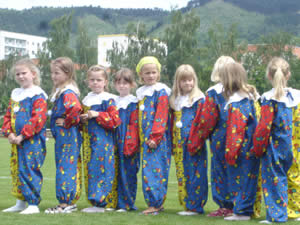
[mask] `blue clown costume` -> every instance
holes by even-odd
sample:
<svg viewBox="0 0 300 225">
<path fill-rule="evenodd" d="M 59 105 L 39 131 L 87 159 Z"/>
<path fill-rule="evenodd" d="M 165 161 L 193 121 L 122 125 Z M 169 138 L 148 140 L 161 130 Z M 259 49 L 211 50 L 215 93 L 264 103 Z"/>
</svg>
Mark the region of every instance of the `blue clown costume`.
<svg viewBox="0 0 300 225">
<path fill-rule="evenodd" d="M 116 129 L 117 155 L 118 161 L 117 184 L 117 191 L 118 195 L 117 208 L 127 210 L 136 210 L 135 203 L 136 196 L 137 192 L 137 175 L 139 168 L 140 155 L 139 150 L 138 123 L 138 101 L 136 97 L 132 95 L 130 95 L 123 97 L 117 97 L 116 100 L 117 107 L 119 111 L 119 115 L 122 121 L 121 125 Z"/>
<path fill-rule="evenodd" d="M 12 187 L 12 193 L 17 199 L 26 201 L 30 205 L 38 205 L 41 200 L 40 194 L 43 181 L 43 177 L 40 168 L 42 167 L 46 154 L 46 147 L 45 143 L 46 137 L 46 130 L 45 126 L 47 117 L 46 118 L 47 108 L 47 95 L 39 86 L 35 86 L 26 89 L 20 88 L 15 88 L 12 92 L 7 111 L 4 117 L 2 129 L 3 134 L 7 137 L 12 133 L 17 135 L 21 135 L 25 138 L 20 145 L 12 144 L 11 162 L 10 160 L 13 189 Z"/>
<path fill-rule="evenodd" d="M 166 141 L 170 139 L 167 135 L 166 128 L 167 128 L 169 112 L 168 100 L 171 90 L 164 84 L 158 82 L 152 85 L 140 87 L 137 91 L 137 97 L 139 101 L 139 133 L 141 157 L 142 177 L 142 186 L 145 200 L 149 208 L 150 207 L 161 208 L 166 198 L 171 153 L 170 144 Z M 154 140 L 157 145 L 156 149 L 150 149 L 146 143 L 149 139 Z"/>
<path fill-rule="evenodd" d="M 176 166 L 176 173 L 178 181 L 178 192 L 180 204 L 184 207 L 185 211 L 190 211 L 198 213 L 204 213 L 203 208 L 207 200 L 208 192 L 207 169 L 207 154 L 205 145 L 198 151 L 192 155 L 188 152 L 187 147 L 189 136 L 196 136 L 197 134 L 191 133 L 191 127 L 198 108 L 198 107 L 202 107 L 205 97 L 202 93 L 202 95 L 194 99 L 190 102 L 189 96 L 177 96 L 175 100 L 175 108 L 172 115 L 173 146 L 172 150 Z"/>
<path fill-rule="evenodd" d="M 115 173 L 115 150 L 114 129 L 118 127 L 121 123 L 115 101 L 116 96 L 106 92 L 99 93 L 99 94 L 91 92 L 83 99 L 84 110 L 85 114 L 89 110 L 93 110 L 99 113 L 97 117 L 88 120 L 83 126 L 83 152 L 84 166 L 85 184 L 86 194 L 89 202 L 94 206 L 102 208 L 106 207 L 111 201 L 117 201 L 113 188 Z"/>
<path fill-rule="evenodd" d="M 253 150 L 262 161 L 262 185 L 267 214 L 266 219 L 271 222 L 286 222 L 288 217 L 295 218 L 300 217 L 299 202 L 299 196 L 297 192 L 299 192 L 299 158 L 298 154 L 299 150 L 299 124 L 300 118 L 299 114 L 300 98 L 300 91 L 289 88 L 285 88 L 285 95 L 278 100 L 274 98 L 275 90 L 273 89 L 267 92 L 262 95 L 261 118 L 257 127 L 253 138 L 254 146 Z"/>
<path fill-rule="evenodd" d="M 82 140 L 81 139 L 81 135 L 79 129 L 80 115 L 82 108 L 78 98 L 79 90 L 73 85 L 70 84 L 61 90 L 57 89 L 51 99 L 54 105 L 52 109 L 49 113 L 51 116 L 50 125 L 52 134 L 55 140 L 55 151 L 56 173 L 56 197 L 60 204 L 64 204 L 71 205 L 75 204 L 80 197 L 81 193 L 81 181 L 82 177 L 81 170 L 81 158 L 80 149 Z M 55 121 L 59 118 L 63 118 L 65 122 L 63 126 L 57 126 Z M 49 210 L 52 211 L 51 207 Z"/>
</svg>

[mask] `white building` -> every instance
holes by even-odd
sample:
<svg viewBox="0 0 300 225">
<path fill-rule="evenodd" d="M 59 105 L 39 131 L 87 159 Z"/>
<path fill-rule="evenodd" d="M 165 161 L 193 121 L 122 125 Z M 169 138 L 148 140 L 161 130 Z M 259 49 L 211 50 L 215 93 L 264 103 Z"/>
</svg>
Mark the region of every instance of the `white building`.
<svg viewBox="0 0 300 225">
<path fill-rule="evenodd" d="M 126 50 L 128 46 L 128 35 L 126 34 L 114 34 L 112 35 L 99 35 L 98 38 L 98 64 L 106 67 L 110 66 L 110 64 L 107 60 L 107 51 L 112 49 L 113 47 L 113 42 L 116 42 L 118 45 L 119 50 L 121 48 L 124 50 Z"/>
<path fill-rule="evenodd" d="M 26 55 L 30 58 L 36 58 L 36 55 L 39 49 L 42 49 L 43 43 L 48 39 L 45 37 L 37 36 L 33 35 L 29 35 L 20 33 L 11 32 L 0 30 L 0 60 L 6 59 L 9 55 L 13 54 L 22 56 Z"/>
</svg>

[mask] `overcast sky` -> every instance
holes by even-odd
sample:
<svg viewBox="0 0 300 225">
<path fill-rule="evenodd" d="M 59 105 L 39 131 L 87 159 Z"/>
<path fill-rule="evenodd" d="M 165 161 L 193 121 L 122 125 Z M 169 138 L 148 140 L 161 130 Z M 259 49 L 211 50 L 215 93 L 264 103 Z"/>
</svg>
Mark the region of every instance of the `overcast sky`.
<svg viewBox="0 0 300 225">
<path fill-rule="evenodd" d="M 7 8 L 21 10 L 25 8 L 30 8 L 39 6 L 58 7 L 84 6 L 90 6 L 88 5 L 96 6 L 100 6 L 103 8 L 161 8 L 167 10 L 176 7 L 181 8 L 186 6 L 189 0 L 0 0 L 0 8 Z"/>
</svg>

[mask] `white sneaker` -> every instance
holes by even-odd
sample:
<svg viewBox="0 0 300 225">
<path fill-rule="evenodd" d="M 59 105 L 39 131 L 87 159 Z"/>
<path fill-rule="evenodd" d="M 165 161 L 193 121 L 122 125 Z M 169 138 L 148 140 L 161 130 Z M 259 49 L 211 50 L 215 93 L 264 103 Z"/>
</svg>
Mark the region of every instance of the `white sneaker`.
<svg viewBox="0 0 300 225">
<path fill-rule="evenodd" d="M 263 220 L 258 223 L 265 224 L 271 224 L 273 223 L 267 220 Z"/>
<path fill-rule="evenodd" d="M 233 214 L 232 216 L 226 217 L 225 216 L 224 220 L 233 221 L 246 221 L 251 219 L 250 216 L 241 215 Z"/>
<path fill-rule="evenodd" d="M 27 208 L 20 212 L 20 214 L 33 214 L 40 213 L 40 211 L 37 205 L 29 205 Z"/>
<path fill-rule="evenodd" d="M 182 212 L 178 212 L 177 214 L 183 216 L 192 216 L 197 215 L 200 213 L 189 211 L 180 211 Z"/>
<path fill-rule="evenodd" d="M 122 212 L 120 213 L 127 212 L 127 210 L 123 209 L 119 209 L 115 211 L 118 212 Z"/>
<path fill-rule="evenodd" d="M 17 200 L 16 203 L 17 204 L 9 208 L 2 210 L 2 212 L 18 212 L 23 211 L 26 207 L 26 201 L 21 200 Z"/>
<path fill-rule="evenodd" d="M 293 221 L 300 221 L 300 216 L 299 218 L 297 218 Z"/>
<path fill-rule="evenodd" d="M 100 207 L 93 206 L 91 207 L 85 208 L 81 210 L 81 212 L 90 213 L 104 213 L 105 211 L 105 209 Z"/>
<path fill-rule="evenodd" d="M 111 212 L 116 210 L 113 208 L 105 208 L 105 211 L 108 211 Z"/>
</svg>

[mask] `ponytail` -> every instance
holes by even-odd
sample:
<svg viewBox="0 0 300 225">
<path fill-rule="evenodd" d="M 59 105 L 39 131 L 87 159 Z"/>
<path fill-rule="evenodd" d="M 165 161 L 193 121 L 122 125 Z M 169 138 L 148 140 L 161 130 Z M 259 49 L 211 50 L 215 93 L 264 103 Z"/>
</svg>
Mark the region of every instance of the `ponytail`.
<svg viewBox="0 0 300 225">
<path fill-rule="evenodd" d="M 287 81 L 285 76 L 281 68 L 277 68 L 277 69 L 274 75 L 272 82 L 273 86 L 275 90 L 275 99 L 279 100 L 284 94 L 284 89 L 286 86 Z"/>
</svg>

